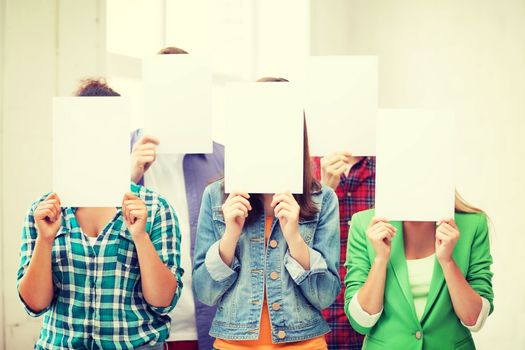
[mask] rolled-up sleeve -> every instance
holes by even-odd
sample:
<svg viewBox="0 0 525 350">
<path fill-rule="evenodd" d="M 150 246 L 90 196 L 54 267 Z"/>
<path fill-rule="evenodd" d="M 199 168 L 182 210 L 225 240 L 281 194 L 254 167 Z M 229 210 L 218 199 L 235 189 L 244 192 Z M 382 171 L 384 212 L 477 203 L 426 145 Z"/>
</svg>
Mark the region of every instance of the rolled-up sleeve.
<svg viewBox="0 0 525 350">
<path fill-rule="evenodd" d="M 33 203 L 25 218 L 22 233 L 19 268 L 17 274 L 17 292 L 21 281 L 28 269 L 35 247 L 37 236 L 37 232 L 34 219 L 34 211 L 40 202 L 46 198 L 50 194 L 46 194 L 38 200 Z M 45 313 L 49 310 L 56 298 L 56 288 L 53 289 L 55 294 L 52 302 L 44 309 L 38 312 L 36 312 L 30 308 L 23 299 L 19 292 L 18 292 L 19 298 L 21 301 L 27 314 L 33 317 L 37 317 Z"/>
<path fill-rule="evenodd" d="M 210 188 L 217 184 L 212 184 L 204 191 L 197 228 L 193 268 L 192 285 L 195 296 L 203 303 L 210 306 L 215 305 L 218 301 L 231 287 L 237 280 L 241 264 L 237 257 L 235 256 L 231 267 L 225 264 L 219 254 L 219 244 L 222 233 L 217 233 L 213 226 L 211 192 Z"/>
<path fill-rule="evenodd" d="M 172 207 L 164 200 L 159 200 L 159 206 L 155 216 L 150 234 L 150 238 L 162 262 L 165 264 L 175 277 L 177 282 L 177 288 L 170 305 L 165 307 L 160 307 L 149 305 L 152 311 L 161 315 L 166 315 L 175 307 L 180 297 L 183 288 L 182 277 L 184 271 L 180 266 L 180 255 L 181 235 L 177 218 Z"/>
<path fill-rule="evenodd" d="M 337 197 L 334 192 L 325 185 L 322 190 L 327 192 L 324 195 L 320 210 L 319 219 L 313 238 L 313 242 L 309 248 L 310 266 L 310 270 L 305 270 L 296 260 L 291 257 L 289 251 L 285 254 L 284 263 L 286 269 L 294 281 L 300 288 L 303 295 L 313 306 L 319 310 L 329 307 L 335 300 L 341 289 L 341 283 L 338 272 L 339 267 L 340 247 L 339 209 Z"/>
<path fill-rule="evenodd" d="M 469 268 L 466 275 L 466 279 L 470 286 L 482 297 L 488 301 L 490 305 L 489 314 L 491 314 L 494 308 L 493 303 L 494 293 L 493 295 L 492 280 L 493 274 L 491 270 L 491 266 L 493 261 L 490 250 L 490 246 L 487 219 L 484 214 L 479 214 L 480 219 L 477 228 L 473 241 L 471 249 Z"/>
</svg>

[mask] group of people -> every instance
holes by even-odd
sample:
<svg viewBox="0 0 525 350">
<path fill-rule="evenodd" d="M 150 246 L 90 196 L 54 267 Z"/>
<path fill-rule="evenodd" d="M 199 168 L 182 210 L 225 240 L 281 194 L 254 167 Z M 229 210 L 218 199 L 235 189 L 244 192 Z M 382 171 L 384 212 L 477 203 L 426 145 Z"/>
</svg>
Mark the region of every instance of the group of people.
<svg viewBox="0 0 525 350">
<path fill-rule="evenodd" d="M 321 158 L 309 156 L 306 121 L 304 127 L 303 194 L 277 193 L 224 193 L 224 146 L 214 143 L 212 154 L 158 155 L 155 150 L 162 141 L 137 129 L 131 136 L 131 186 L 118 208 L 61 207 L 59 193 L 48 193 L 32 204 L 24 224 L 17 288 L 26 311 L 33 316 L 44 315 L 43 325 L 35 349 L 171 349 L 230 350 L 287 348 L 311 350 L 330 349 L 475 349 L 470 332 L 479 330 L 493 309 L 491 258 L 486 214 L 456 195 L 455 216 L 436 222 L 393 221 L 375 216 L 374 209 L 376 163 L 374 157 L 355 157 L 349 152 L 340 152 Z M 76 96 L 120 96 L 102 80 L 85 80 Z M 184 50 L 168 46 L 159 54 L 187 54 Z M 281 78 L 262 78 L 261 82 L 287 82 Z"/>
</svg>

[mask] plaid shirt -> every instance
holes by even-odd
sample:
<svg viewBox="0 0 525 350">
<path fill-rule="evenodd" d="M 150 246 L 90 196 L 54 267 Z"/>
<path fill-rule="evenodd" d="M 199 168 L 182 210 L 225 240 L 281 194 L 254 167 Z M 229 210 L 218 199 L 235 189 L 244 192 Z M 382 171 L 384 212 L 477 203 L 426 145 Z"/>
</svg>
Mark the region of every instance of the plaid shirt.
<svg viewBox="0 0 525 350">
<path fill-rule="evenodd" d="M 335 191 L 339 200 L 340 226 L 340 257 L 341 261 L 339 274 L 342 282 L 344 280 L 346 273 L 344 266 L 346 259 L 348 232 L 351 221 L 352 215 L 356 213 L 370 208 L 374 206 L 375 194 L 375 175 L 376 163 L 374 157 L 365 157 L 354 165 L 349 172 L 348 176 L 342 175 L 338 186 Z M 326 335 L 329 350 L 352 349 L 361 349 L 364 337 L 352 329 L 344 310 L 344 296 L 345 288 L 343 283 L 341 292 L 334 303 L 328 308 L 323 311 L 323 315 L 332 329 L 332 331 Z M 316 156 L 313 160 L 313 165 L 314 175 L 317 179 L 321 179 L 320 158 Z"/>
<path fill-rule="evenodd" d="M 145 344 L 163 343 L 168 337 L 170 322 L 168 314 L 175 306 L 180 295 L 182 286 L 181 279 L 183 271 L 180 267 L 180 236 L 177 219 L 172 208 L 165 199 L 146 188 L 132 184 L 131 191 L 145 201 L 149 217 L 146 229 L 154 246 L 162 261 L 177 278 L 178 288 L 170 306 L 162 308 L 149 305 L 144 298 L 142 293 L 137 253 L 132 238 L 123 221 L 121 208 L 117 208 L 117 214 L 105 227 L 93 247 L 82 232 L 75 217 L 75 208 L 62 208 L 62 225 L 57 233 L 52 250 L 52 263 L 54 290 L 54 298 L 48 308 L 38 313 L 33 312 L 24 304 L 27 312 L 32 316 L 44 315 L 44 322 L 35 349 L 133 349 Z M 39 203 L 45 199 L 46 195 L 33 204 L 25 221 L 22 240 L 20 266 L 17 277 L 18 283 L 27 271 L 35 245 L 37 234 L 33 213 Z"/>
</svg>

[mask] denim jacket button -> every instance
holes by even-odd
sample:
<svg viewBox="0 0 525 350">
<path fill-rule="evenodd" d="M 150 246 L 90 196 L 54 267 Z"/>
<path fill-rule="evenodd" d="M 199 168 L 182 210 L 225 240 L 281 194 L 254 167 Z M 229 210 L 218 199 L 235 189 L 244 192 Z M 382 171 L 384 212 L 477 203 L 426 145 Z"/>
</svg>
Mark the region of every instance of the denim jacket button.
<svg viewBox="0 0 525 350">
<path fill-rule="evenodd" d="M 276 248 L 278 246 L 278 242 L 275 240 L 271 240 L 269 244 L 271 248 Z"/>
<path fill-rule="evenodd" d="M 281 307 L 279 303 L 274 303 L 272 304 L 272 308 L 275 312 L 276 311 L 280 310 L 280 306 Z"/>
<path fill-rule="evenodd" d="M 273 281 L 274 280 L 278 279 L 279 275 L 278 273 L 274 271 L 275 272 L 271 272 L 270 277 Z"/>
<path fill-rule="evenodd" d="M 281 330 L 282 331 L 279 331 L 277 335 L 279 339 L 282 339 L 286 337 L 286 332 Z"/>
</svg>

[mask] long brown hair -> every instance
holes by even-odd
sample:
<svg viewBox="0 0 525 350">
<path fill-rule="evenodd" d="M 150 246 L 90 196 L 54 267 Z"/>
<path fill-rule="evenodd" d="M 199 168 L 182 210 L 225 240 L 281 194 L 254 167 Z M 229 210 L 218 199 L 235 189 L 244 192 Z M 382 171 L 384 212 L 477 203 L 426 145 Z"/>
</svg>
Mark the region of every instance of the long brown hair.
<svg viewBox="0 0 525 350">
<path fill-rule="evenodd" d="M 303 193 L 293 195 L 300 207 L 300 219 L 310 219 L 314 217 L 319 210 L 312 199 L 313 193 L 320 191 L 322 186 L 319 181 L 314 178 L 312 168 L 309 149 L 308 136 L 306 121 L 303 113 L 303 187 Z M 250 194 L 250 199 L 249 199 L 252 209 L 249 213 L 245 223 L 253 223 L 264 211 L 264 203 L 262 194 Z M 289 81 L 283 78 L 266 77 L 257 80 L 257 82 L 287 82 Z"/>
</svg>

